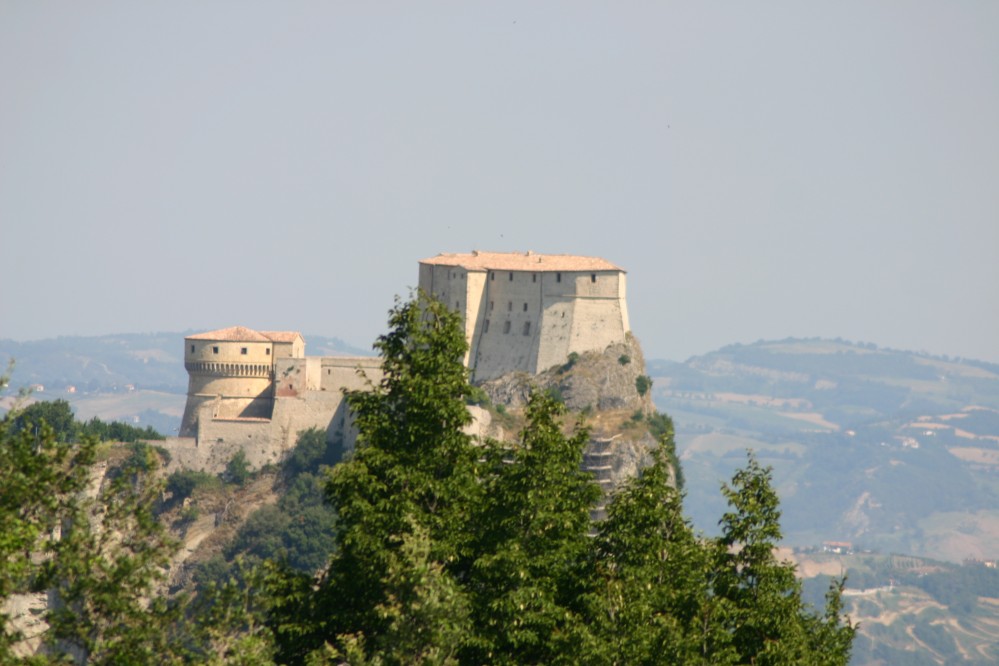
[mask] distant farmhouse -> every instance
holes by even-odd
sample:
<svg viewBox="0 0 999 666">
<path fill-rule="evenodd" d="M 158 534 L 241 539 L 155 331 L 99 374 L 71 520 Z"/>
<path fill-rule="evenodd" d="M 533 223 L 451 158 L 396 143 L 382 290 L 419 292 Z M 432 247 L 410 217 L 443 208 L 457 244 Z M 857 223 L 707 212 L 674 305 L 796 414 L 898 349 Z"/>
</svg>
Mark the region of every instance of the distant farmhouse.
<svg viewBox="0 0 999 666">
<path fill-rule="evenodd" d="M 351 435 L 343 391 L 361 389 L 381 379 L 380 359 L 372 357 L 306 357 L 304 337 L 294 331 L 259 331 L 239 326 L 187 336 L 184 341 L 185 367 L 189 375 L 189 390 L 179 437 L 168 442 L 177 466 L 218 470 L 239 449 L 256 466 L 278 461 L 282 453 L 294 446 L 298 432 L 314 426 L 326 431 L 329 441 L 340 437 L 349 445 Z M 517 371 L 533 374 L 566 361 L 571 352 L 599 351 L 624 340 L 630 329 L 625 294 L 625 271 L 602 259 L 568 255 L 474 252 L 467 254 L 443 254 L 419 262 L 419 287 L 462 314 L 469 348 L 465 361 L 476 383 Z"/>
</svg>

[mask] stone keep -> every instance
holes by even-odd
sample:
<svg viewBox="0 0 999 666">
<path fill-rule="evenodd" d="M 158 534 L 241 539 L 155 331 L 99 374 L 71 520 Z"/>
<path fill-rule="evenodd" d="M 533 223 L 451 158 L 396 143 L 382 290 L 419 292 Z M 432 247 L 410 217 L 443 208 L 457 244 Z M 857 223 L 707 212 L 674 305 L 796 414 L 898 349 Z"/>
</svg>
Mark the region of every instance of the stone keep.
<svg viewBox="0 0 999 666">
<path fill-rule="evenodd" d="M 262 331 L 236 326 L 189 336 L 184 339 L 185 366 L 189 375 L 188 396 L 179 436 L 166 443 L 175 460 L 184 468 L 217 470 L 236 450 L 242 450 L 254 466 L 278 462 L 283 452 L 294 446 L 299 431 L 314 427 L 325 431 L 330 441 L 340 438 L 349 444 L 352 434 L 342 391 L 362 389 L 381 378 L 380 360 L 372 357 L 322 357 L 305 355 L 305 339 L 296 331 Z"/>
<path fill-rule="evenodd" d="M 627 309 L 625 271 L 602 258 L 532 253 L 499 253 L 474 251 L 467 254 L 442 254 L 419 262 L 419 287 L 463 314 L 466 337 L 469 347 L 465 360 L 475 382 L 486 381 L 514 371 L 535 374 L 565 361 L 571 352 L 603 351 L 609 345 L 625 341 L 630 328 Z"/>
</svg>

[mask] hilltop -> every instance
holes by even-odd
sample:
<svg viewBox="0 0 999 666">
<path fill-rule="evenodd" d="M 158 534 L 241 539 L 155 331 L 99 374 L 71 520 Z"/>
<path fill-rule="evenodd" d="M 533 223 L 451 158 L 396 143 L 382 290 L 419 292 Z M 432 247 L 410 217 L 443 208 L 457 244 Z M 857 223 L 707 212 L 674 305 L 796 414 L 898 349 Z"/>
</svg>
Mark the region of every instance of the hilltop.
<svg viewBox="0 0 999 666">
<path fill-rule="evenodd" d="M 839 340 L 788 339 L 730 346 L 682 363 L 650 361 L 656 405 L 675 419 L 678 445 L 688 480 L 688 510 L 701 528 L 711 532 L 708 516 L 718 515 L 712 488 L 744 459 L 744 449 L 755 449 L 763 462 L 773 466 L 784 505 L 784 525 L 788 543 L 805 546 L 828 540 L 850 541 L 871 548 L 959 562 L 968 557 L 987 559 L 999 556 L 999 431 L 999 365 L 886 349 Z"/>
</svg>

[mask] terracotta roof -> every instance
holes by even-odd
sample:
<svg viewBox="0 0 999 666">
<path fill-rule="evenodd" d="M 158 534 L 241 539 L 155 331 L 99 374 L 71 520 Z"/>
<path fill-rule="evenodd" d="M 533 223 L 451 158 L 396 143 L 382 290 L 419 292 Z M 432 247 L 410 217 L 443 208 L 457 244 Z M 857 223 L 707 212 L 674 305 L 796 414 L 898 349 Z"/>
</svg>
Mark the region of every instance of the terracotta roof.
<svg viewBox="0 0 999 666">
<path fill-rule="evenodd" d="M 602 258 L 557 254 L 540 254 L 528 251 L 509 253 L 472 251 L 472 253 L 442 253 L 432 258 L 420 260 L 420 264 L 435 265 L 456 266 L 475 271 L 484 270 L 532 271 L 538 272 L 555 271 L 625 271 Z"/>
<path fill-rule="evenodd" d="M 291 343 L 300 338 L 304 340 L 300 333 L 296 331 L 260 331 L 261 334 L 273 342 L 284 343 Z"/>
<path fill-rule="evenodd" d="M 225 341 L 256 342 L 267 342 L 271 340 L 261 333 L 245 327 L 239 326 L 226 328 L 187 336 L 185 339 L 196 340 Z"/>
</svg>

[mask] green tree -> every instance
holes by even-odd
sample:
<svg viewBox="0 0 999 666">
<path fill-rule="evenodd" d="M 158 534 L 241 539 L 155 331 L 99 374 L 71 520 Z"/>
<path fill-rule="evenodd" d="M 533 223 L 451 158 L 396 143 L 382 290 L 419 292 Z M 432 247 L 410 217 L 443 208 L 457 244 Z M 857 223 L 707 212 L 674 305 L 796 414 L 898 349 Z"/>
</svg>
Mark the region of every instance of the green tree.
<svg viewBox="0 0 999 666">
<path fill-rule="evenodd" d="M 56 440 L 65 443 L 76 442 L 79 428 L 71 408 L 66 400 L 60 399 L 52 401 L 37 401 L 20 410 L 15 410 L 11 416 L 10 429 L 15 434 L 23 430 L 38 430 L 43 422 L 50 427 Z"/>
<path fill-rule="evenodd" d="M 715 664 L 736 663 L 737 657 L 725 625 L 718 620 L 724 616 L 725 602 L 711 594 L 711 548 L 695 536 L 682 511 L 682 496 L 672 481 L 677 472 L 671 433 L 669 438 L 662 438 L 654 455 L 654 462 L 638 476 L 624 483 L 608 506 L 608 519 L 600 525 L 597 546 L 601 587 L 590 603 L 604 653 L 596 655 L 598 663 L 647 664 Z"/>
<path fill-rule="evenodd" d="M 343 637 L 353 636 L 366 646 L 380 645 L 381 637 L 391 630 L 391 619 L 378 610 L 392 604 L 383 582 L 386 572 L 398 565 L 401 548 L 418 527 L 429 541 L 428 566 L 443 566 L 442 575 L 451 576 L 466 558 L 470 540 L 469 509 L 482 493 L 474 473 L 478 454 L 465 430 L 471 419 L 464 402 L 471 391 L 463 361 L 466 345 L 459 316 L 440 303 L 421 295 L 397 306 L 390 312 L 389 331 L 374 343 L 382 358 L 383 379 L 368 390 L 346 394 L 360 435 L 352 455 L 333 470 L 326 492 L 339 517 L 334 555 L 327 573 L 320 579 L 318 593 L 310 593 L 311 582 L 286 570 L 274 572 L 270 580 L 273 603 L 272 614 L 279 647 L 278 660 L 297 662 L 325 643 L 335 645 Z"/>
<path fill-rule="evenodd" d="M 251 478 L 252 474 L 248 460 L 244 451 L 240 448 L 232 457 L 227 464 L 223 475 L 225 480 L 239 486 L 243 486 Z"/>
<path fill-rule="evenodd" d="M 169 663 L 178 653 L 169 646 L 179 605 L 153 596 L 173 546 L 151 511 L 162 489 L 146 471 L 153 463 L 138 457 L 154 455 L 148 447 L 135 448 L 121 469 L 110 470 L 99 491 L 91 488 L 102 477 L 93 465 L 97 439 L 88 436 L 73 442 L 75 430 L 62 423 L 60 438 L 37 409 L 27 415 L 15 408 L 0 423 L 0 534 L 0 602 L 17 593 L 48 590 L 58 603 L 45 615 L 50 627 L 43 637 L 51 656 L 68 655 L 85 663 Z M 17 662 L 11 649 L 20 638 L 5 616 L 0 623 L 0 664 Z M 61 419 L 68 409 L 55 404 L 50 413 Z M 0 378 L 0 387 L 7 387 L 7 374 Z M 48 656 L 26 661 L 48 662 Z"/>
<path fill-rule="evenodd" d="M 468 585 L 474 591 L 473 606 L 474 630 L 463 660 L 467 663 L 571 663 L 579 659 L 592 640 L 582 612 L 581 599 L 593 578 L 589 512 L 601 493 L 591 474 L 581 470 L 583 452 L 589 433 L 583 428 L 568 438 L 562 431 L 563 405 L 545 393 L 532 394 L 527 409 L 528 423 L 515 446 L 491 442 L 485 457 L 488 475 L 484 479 L 485 494 L 479 506 L 468 507 L 476 517 L 478 552 Z"/>
<path fill-rule="evenodd" d="M 47 641 L 54 652 L 69 655 L 86 664 L 161 663 L 179 662 L 180 654 L 174 635 L 183 612 L 184 598 L 171 599 L 163 594 L 170 559 L 177 545 L 157 519 L 153 509 L 163 491 L 163 483 L 155 481 L 149 470 L 156 470 L 155 452 L 145 447 L 146 461 L 131 457 L 119 468 L 110 470 L 95 498 L 80 497 L 63 517 L 60 537 L 49 545 L 51 556 L 43 566 L 57 603 L 49 611 L 47 618 L 50 628 Z"/>
<path fill-rule="evenodd" d="M 722 491 L 731 507 L 721 518 L 722 535 L 715 541 L 714 594 L 730 603 L 730 613 L 725 620 L 731 633 L 733 644 L 743 661 L 760 664 L 846 664 L 854 628 L 848 623 L 842 624 L 840 598 L 841 584 L 835 584 L 828 597 L 824 622 L 820 622 L 801 600 L 801 588 L 792 563 L 778 560 L 774 552 L 781 539 L 779 499 L 772 486 L 772 470 L 760 466 L 755 457 L 750 454 L 745 468 L 737 470 L 730 484 L 723 485 Z"/>
<path fill-rule="evenodd" d="M 38 565 L 36 556 L 52 547 L 56 539 L 56 529 L 66 517 L 75 511 L 79 495 L 88 484 L 90 467 L 94 459 L 95 441 L 86 440 L 78 444 L 66 444 L 58 441 L 53 430 L 43 423 L 36 429 L 22 429 L 12 434 L 9 415 L 0 425 L 0 487 L 0 602 L 6 601 L 11 595 L 45 589 L 48 580 Z M 22 637 L 10 627 L 8 617 L 0 614 L 0 663 L 6 663 L 12 659 L 11 647 Z"/>
</svg>

